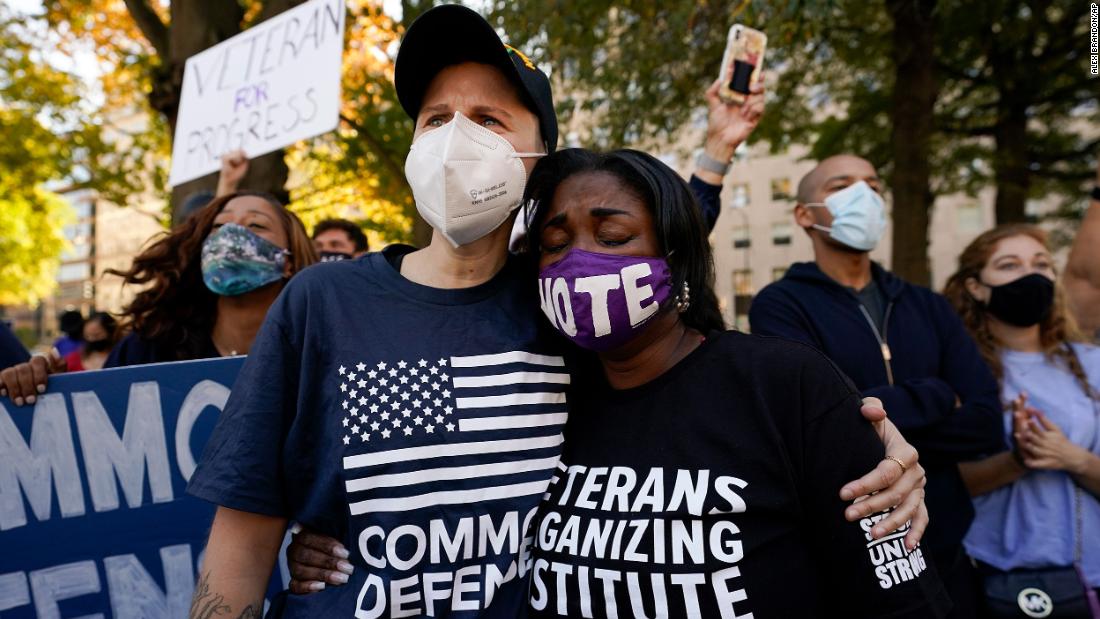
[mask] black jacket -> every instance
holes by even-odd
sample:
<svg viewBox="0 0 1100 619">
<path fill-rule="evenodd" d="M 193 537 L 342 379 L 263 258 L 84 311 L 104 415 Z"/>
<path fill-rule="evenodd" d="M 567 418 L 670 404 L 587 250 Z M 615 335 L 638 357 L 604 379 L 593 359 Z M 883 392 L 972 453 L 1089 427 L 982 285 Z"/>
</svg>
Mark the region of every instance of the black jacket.
<svg viewBox="0 0 1100 619">
<path fill-rule="evenodd" d="M 824 352 L 849 376 L 865 396 L 880 397 L 891 420 L 920 452 L 928 476 L 927 499 L 931 520 L 925 543 L 938 560 L 947 560 L 957 552 L 973 517 L 972 504 L 957 469 L 957 462 L 979 458 L 1005 449 L 1002 411 L 997 383 L 962 323 L 945 298 L 925 288 L 910 284 L 872 263 L 872 277 L 888 301 L 881 339 L 854 292 L 826 276 L 814 263 L 796 263 L 782 279 L 764 288 L 751 304 L 750 322 L 753 333 L 786 337 L 807 343 Z"/>
</svg>

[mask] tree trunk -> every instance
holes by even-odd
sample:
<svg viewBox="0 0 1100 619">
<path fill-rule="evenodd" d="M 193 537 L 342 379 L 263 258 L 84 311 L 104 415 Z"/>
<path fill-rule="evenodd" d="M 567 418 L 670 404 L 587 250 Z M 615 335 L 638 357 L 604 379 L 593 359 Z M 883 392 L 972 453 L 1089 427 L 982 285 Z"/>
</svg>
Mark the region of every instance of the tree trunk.
<svg viewBox="0 0 1100 619">
<path fill-rule="evenodd" d="M 893 56 L 895 67 L 895 81 L 891 113 L 893 129 L 892 136 L 893 172 L 891 182 L 893 197 L 893 244 L 892 271 L 910 282 L 927 286 L 932 283 L 928 255 L 928 231 L 933 197 L 929 186 L 930 170 L 930 141 L 933 131 L 933 114 L 938 88 L 934 67 L 934 18 L 935 0 L 887 0 L 886 5 L 893 22 Z"/>
<path fill-rule="evenodd" d="M 420 14 L 431 8 L 433 4 L 432 0 L 402 0 L 402 25 L 405 32 Z M 417 247 L 426 247 L 431 241 L 433 230 L 429 224 L 424 220 L 414 208 L 412 213 L 413 219 L 413 245 Z"/>
<path fill-rule="evenodd" d="M 1026 106 L 1010 103 L 1002 106 L 994 134 L 995 144 L 993 164 L 996 187 L 995 212 L 995 224 L 1023 222 L 1027 220 L 1026 205 L 1030 188 L 1030 171 L 1028 166 Z M 1002 97 L 1011 96 L 1003 92 Z"/>
<path fill-rule="evenodd" d="M 1026 115 L 1013 113 L 999 123 L 995 131 L 995 149 L 993 163 L 996 184 L 995 217 L 995 224 L 1015 223 L 1027 221 L 1026 206 L 1030 188 L 1030 171 L 1028 165 L 1026 128 L 1027 120 Z"/>
</svg>

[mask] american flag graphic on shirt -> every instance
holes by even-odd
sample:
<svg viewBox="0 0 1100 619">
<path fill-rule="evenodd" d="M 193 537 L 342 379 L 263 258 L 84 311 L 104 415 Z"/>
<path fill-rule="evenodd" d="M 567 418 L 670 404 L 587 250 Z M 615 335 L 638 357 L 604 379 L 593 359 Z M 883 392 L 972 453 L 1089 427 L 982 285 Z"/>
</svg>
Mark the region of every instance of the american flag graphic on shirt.
<svg viewBox="0 0 1100 619">
<path fill-rule="evenodd" d="M 351 515 L 407 511 L 440 505 L 452 505 L 543 494 L 558 461 L 562 441 L 561 430 L 567 418 L 566 390 L 571 380 L 562 357 L 515 351 L 504 353 L 427 359 L 420 357 L 351 362 L 337 367 L 340 413 L 337 417 Z"/>
</svg>

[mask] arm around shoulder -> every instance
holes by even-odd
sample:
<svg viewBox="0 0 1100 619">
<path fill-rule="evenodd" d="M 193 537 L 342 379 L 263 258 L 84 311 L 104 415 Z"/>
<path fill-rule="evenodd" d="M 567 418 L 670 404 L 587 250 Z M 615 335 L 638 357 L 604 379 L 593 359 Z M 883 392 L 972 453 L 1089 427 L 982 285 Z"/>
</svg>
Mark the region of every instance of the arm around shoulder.
<svg viewBox="0 0 1100 619">
<path fill-rule="evenodd" d="M 846 504 L 838 498 L 838 490 L 843 482 L 873 467 L 883 458 L 884 448 L 876 433 L 860 414 L 860 400 L 853 394 L 808 422 L 805 429 L 806 442 L 803 468 L 809 472 L 804 482 L 810 520 L 816 530 L 811 532 L 821 564 L 829 567 L 822 570 L 829 602 L 844 603 L 847 617 L 944 617 L 949 603 L 935 571 L 927 571 L 928 560 L 919 546 L 911 550 L 904 544 L 909 525 L 877 539 L 872 536 L 872 529 L 888 517 L 888 511 L 867 516 L 856 522 L 847 522 L 842 515 Z"/>
</svg>

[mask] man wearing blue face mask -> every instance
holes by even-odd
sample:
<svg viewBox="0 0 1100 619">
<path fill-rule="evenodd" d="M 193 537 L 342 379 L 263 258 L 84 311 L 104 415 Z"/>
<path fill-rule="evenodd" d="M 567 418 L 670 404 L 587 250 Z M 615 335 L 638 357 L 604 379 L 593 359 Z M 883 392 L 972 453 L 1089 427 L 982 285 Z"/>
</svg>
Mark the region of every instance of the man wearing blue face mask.
<svg viewBox="0 0 1100 619">
<path fill-rule="evenodd" d="M 945 299 L 928 289 L 905 282 L 871 261 L 869 253 L 884 235 L 886 220 L 881 181 L 869 161 L 850 155 L 839 155 L 824 160 L 800 181 L 794 215 L 796 223 L 811 236 L 815 262 L 794 264 L 783 278 L 761 290 L 749 310 L 752 332 L 803 341 L 826 353 L 855 383 L 865 396 L 879 397 L 904 436 L 919 449 L 928 473 L 927 502 L 931 520 L 924 543 L 955 603 L 954 617 L 975 617 L 972 568 L 960 545 L 975 513 L 956 463 L 1005 450 L 997 384 L 975 345 Z"/>
</svg>

